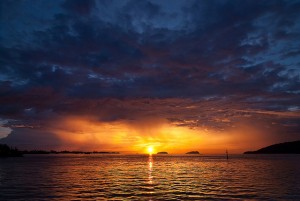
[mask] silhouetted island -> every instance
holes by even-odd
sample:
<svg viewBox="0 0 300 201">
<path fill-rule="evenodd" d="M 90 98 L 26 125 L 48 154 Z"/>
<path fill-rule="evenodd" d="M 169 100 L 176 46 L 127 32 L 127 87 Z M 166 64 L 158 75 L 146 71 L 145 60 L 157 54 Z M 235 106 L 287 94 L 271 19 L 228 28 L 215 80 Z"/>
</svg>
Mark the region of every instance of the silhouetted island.
<svg viewBox="0 0 300 201">
<path fill-rule="evenodd" d="M 189 151 L 191 152 L 187 152 L 186 154 L 201 154 L 197 151 Z"/>
<path fill-rule="evenodd" d="M 12 148 L 5 144 L 0 144 L 0 157 L 19 157 L 23 156 L 22 152 L 21 152 L 16 148 Z"/>
<path fill-rule="evenodd" d="M 298 141 L 288 142 L 276 144 L 262 148 L 256 151 L 247 151 L 243 153 L 246 154 L 300 154 L 300 140 Z"/>
<path fill-rule="evenodd" d="M 168 152 L 159 152 L 156 154 L 168 154 Z"/>
</svg>

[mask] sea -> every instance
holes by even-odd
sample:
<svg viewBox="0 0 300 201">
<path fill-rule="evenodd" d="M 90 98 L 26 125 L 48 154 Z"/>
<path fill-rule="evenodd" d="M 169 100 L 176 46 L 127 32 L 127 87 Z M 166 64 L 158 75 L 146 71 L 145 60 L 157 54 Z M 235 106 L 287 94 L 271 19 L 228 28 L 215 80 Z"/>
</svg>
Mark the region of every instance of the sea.
<svg viewBox="0 0 300 201">
<path fill-rule="evenodd" d="M 228 161 L 225 155 L 153 155 L 95 154 L 48 154 L 44 155 L 25 155 L 19 158 L 0 158 L 0 200 L 26 200 L 30 201 L 41 200 L 144 200 L 150 201 L 161 200 L 300 200 L 300 155 L 229 155 Z"/>
</svg>

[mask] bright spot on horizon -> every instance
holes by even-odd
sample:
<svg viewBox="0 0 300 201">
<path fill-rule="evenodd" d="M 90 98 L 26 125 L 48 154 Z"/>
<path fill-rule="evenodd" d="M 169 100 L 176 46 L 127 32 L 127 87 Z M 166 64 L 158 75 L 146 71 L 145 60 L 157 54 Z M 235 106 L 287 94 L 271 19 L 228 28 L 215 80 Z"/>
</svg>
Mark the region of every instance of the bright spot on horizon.
<svg viewBox="0 0 300 201">
<path fill-rule="evenodd" d="M 154 150 L 152 146 L 149 146 L 147 149 L 148 154 L 151 155 L 153 154 Z"/>
</svg>

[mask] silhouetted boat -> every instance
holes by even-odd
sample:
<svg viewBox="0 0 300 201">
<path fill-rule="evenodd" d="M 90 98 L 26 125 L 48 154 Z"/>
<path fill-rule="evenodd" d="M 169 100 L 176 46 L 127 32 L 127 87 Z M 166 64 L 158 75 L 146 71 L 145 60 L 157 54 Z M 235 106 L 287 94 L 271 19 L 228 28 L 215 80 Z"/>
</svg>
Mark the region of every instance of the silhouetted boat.
<svg viewBox="0 0 300 201">
<path fill-rule="evenodd" d="M 228 154 L 228 150 L 226 148 L 226 159 L 228 160 L 229 159 Z"/>
</svg>

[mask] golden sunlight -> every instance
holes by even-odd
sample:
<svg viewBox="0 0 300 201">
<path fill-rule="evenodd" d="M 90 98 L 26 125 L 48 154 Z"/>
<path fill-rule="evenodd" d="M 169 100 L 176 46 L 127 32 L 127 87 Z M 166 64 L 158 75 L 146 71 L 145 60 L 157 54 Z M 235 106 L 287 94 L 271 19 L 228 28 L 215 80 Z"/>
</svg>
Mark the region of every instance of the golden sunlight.
<svg viewBox="0 0 300 201">
<path fill-rule="evenodd" d="M 149 155 L 152 155 L 154 151 L 154 148 L 152 146 L 148 146 L 150 147 L 147 147 L 147 151 Z"/>
<path fill-rule="evenodd" d="M 219 132 L 202 128 L 194 129 L 173 125 L 163 120 L 157 121 L 146 120 L 135 123 L 126 121 L 106 122 L 100 122 L 91 118 L 76 117 L 72 116 L 61 120 L 53 125 L 51 132 L 56 133 L 57 137 L 66 144 L 60 149 L 72 149 L 92 151 L 116 151 L 126 153 L 143 153 L 151 155 L 157 152 L 165 151 L 172 154 L 180 154 L 194 150 L 198 150 L 202 153 L 223 153 L 226 148 L 230 150 L 230 153 L 239 153 L 244 150 L 253 149 L 258 146 L 255 140 L 260 133 L 255 129 L 250 127 L 239 125 L 226 131 Z M 244 135 L 250 131 L 252 135 Z M 267 133 L 264 129 L 264 135 Z M 107 137 L 108 133 L 110 137 Z"/>
</svg>

